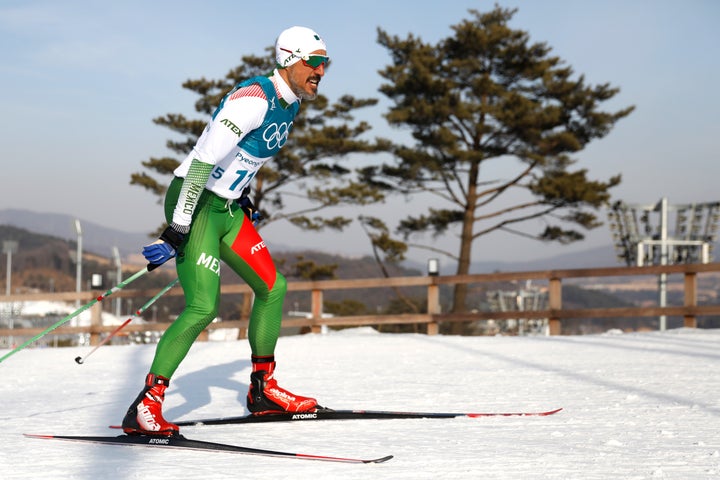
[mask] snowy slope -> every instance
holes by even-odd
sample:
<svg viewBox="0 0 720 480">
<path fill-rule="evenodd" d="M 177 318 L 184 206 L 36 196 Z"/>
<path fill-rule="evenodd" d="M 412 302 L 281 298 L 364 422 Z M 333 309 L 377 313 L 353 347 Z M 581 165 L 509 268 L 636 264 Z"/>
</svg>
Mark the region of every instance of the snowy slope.
<svg viewBox="0 0 720 480">
<path fill-rule="evenodd" d="M 333 333 L 280 338 L 277 378 L 288 389 L 315 396 L 323 404 L 336 408 L 458 411 L 535 410 L 563 407 L 563 411 L 551 417 L 367 421 L 191 427 L 182 429 L 187 437 L 266 448 L 336 456 L 373 457 L 392 453 L 396 458 L 382 465 L 351 465 L 214 453 L 200 453 L 77 444 L 24 438 L 21 433 L 112 434 L 105 426 L 118 423 L 140 388 L 153 354 L 153 346 L 104 346 L 79 366 L 72 359 L 88 353 L 89 347 L 58 349 L 26 349 L 0 364 L 0 479 L 314 479 L 720 479 L 720 330 L 682 330 L 659 333 L 565 337 L 456 337 L 378 334 L 367 328 Z M 249 370 L 249 348 L 246 342 L 197 343 L 175 376 L 166 401 L 166 416 L 172 420 L 243 413 Z"/>
</svg>

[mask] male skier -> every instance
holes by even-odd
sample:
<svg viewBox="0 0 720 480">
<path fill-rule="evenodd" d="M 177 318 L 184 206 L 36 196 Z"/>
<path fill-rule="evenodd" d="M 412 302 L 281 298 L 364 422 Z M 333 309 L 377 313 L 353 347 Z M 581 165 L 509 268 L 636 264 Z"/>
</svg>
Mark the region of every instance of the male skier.
<svg viewBox="0 0 720 480">
<path fill-rule="evenodd" d="M 254 208 L 244 192 L 262 165 L 276 155 L 286 142 L 302 99 L 309 100 L 316 98 L 319 85 L 329 61 L 325 43 L 317 33 L 308 28 L 295 26 L 285 30 L 278 36 L 275 47 L 276 67 L 272 73 L 241 82 L 224 97 L 193 149 L 177 169 L 165 197 L 165 215 L 168 226 L 157 241 L 143 248 L 143 255 L 153 265 L 161 265 L 175 256 L 178 276 L 184 292 L 186 307 L 160 338 L 143 390 L 130 406 L 122 423 L 124 433 L 173 436 L 179 434 L 179 427 L 163 418 L 162 404 L 172 376 L 198 336 L 217 317 L 220 297 L 220 259 L 253 288 L 254 302 L 249 321 L 248 337 L 251 349 L 252 370 L 246 408 L 254 414 L 285 412 L 311 412 L 319 408 L 315 399 L 294 394 L 278 386 L 273 374 L 275 367 L 275 348 L 280 332 L 283 303 L 287 287 L 285 278 L 277 270 L 269 252 L 251 220 Z"/>
</svg>

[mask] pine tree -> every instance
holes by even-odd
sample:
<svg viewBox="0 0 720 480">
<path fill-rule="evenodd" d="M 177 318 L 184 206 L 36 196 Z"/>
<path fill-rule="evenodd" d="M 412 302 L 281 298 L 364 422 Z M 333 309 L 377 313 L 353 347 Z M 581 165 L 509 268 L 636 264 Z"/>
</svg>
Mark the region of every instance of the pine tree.
<svg viewBox="0 0 720 480">
<path fill-rule="evenodd" d="M 609 190 L 621 182 L 619 174 L 604 181 L 588 179 L 587 169 L 573 167 L 578 160 L 571 158 L 594 140 L 606 136 L 617 121 L 629 115 L 634 106 L 611 112 L 601 111 L 601 105 L 614 97 L 619 90 L 607 84 L 590 86 L 543 43 L 531 43 L 527 32 L 510 28 L 509 23 L 516 11 L 497 7 L 486 13 L 470 10 L 470 18 L 452 26 L 455 34 L 432 45 L 411 34 L 402 39 L 378 28 L 378 42 L 390 52 L 391 63 L 379 73 L 386 81 L 379 90 L 393 102 L 386 117 L 390 125 L 410 129 L 415 145 L 393 144 L 394 158 L 383 164 L 362 169 L 366 181 L 384 190 L 409 195 L 433 195 L 437 206 L 421 214 L 413 212 L 399 222 L 397 231 L 405 240 L 455 233 L 459 236 L 458 251 L 443 253 L 457 262 L 457 274 L 469 273 L 473 241 L 498 229 L 541 240 L 568 243 L 584 239 L 581 229 L 589 230 L 601 225 L 595 213 L 610 197 Z M 512 172 L 507 178 L 487 178 L 485 172 L 499 163 Z M 454 294 L 454 311 L 465 310 L 466 287 L 457 287 Z M 532 234 L 517 228 L 522 223 L 526 230 L 531 219 L 543 220 L 545 229 Z M 431 243 L 414 243 L 408 245 L 437 250 Z M 392 252 L 397 253 L 397 245 L 392 244 Z"/>
</svg>

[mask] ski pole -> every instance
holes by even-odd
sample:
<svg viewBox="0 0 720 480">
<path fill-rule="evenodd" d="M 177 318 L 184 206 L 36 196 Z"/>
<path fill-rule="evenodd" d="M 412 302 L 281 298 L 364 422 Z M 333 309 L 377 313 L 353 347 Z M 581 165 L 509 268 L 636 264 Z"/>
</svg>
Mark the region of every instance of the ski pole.
<svg viewBox="0 0 720 480">
<path fill-rule="evenodd" d="M 99 347 L 103 345 L 108 341 L 123 328 L 132 321 L 132 317 L 130 317 L 118 327 L 114 330 L 96 346 L 87 354 L 85 358 L 89 357 L 92 353 L 96 351 Z M 83 357 L 79 356 L 75 358 L 76 363 L 80 364 L 84 363 Z"/>
<path fill-rule="evenodd" d="M 0 363 L 12 355 L 25 348 L 32 343 L 56 329 L 100 301 L 125 287 L 133 281 L 147 273 L 156 267 L 150 265 L 137 272 L 127 279 L 121 282 L 104 293 L 86 304 L 49 327 L 43 331 L 12 350 L 0 358 Z"/>
<path fill-rule="evenodd" d="M 158 299 L 175 285 L 180 280 L 176 278 L 165 287 L 157 294 L 135 312 L 134 317 L 131 317 L 114 330 L 87 354 L 84 358 L 80 356 L 75 358 L 76 363 L 81 364 L 100 347 L 106 343 L 113 337 L 123 328 L 133 320 L 133 318 L 138 317 Z"/>
</svg>

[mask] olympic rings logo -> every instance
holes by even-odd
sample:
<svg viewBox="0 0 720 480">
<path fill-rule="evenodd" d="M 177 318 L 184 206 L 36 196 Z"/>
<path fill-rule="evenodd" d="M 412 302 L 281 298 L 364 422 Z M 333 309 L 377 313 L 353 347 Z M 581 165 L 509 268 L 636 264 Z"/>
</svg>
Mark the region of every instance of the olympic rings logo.
<svg viewBox="0 0 720 480">
<path fill-rule="evenodd" d="M 288 124 L 284 122 L 280 124 L 273 123 L 268 126 L 263 133 L 263 138 L 266 142 L 266 146 L 268 150 L 273 150 L 282 148 L 288 139 L 290 129 L 292 122 Z"/>
</svg>

